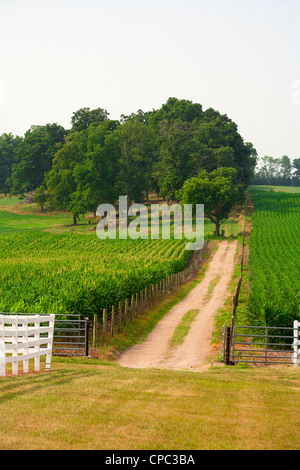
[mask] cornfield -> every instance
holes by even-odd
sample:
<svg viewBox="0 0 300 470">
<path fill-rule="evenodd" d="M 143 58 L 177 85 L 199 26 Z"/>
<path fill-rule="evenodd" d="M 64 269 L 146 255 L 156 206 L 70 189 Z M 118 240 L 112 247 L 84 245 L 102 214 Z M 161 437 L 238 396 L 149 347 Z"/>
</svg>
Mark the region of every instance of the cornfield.
<svg viewBox="0 0 300 470">
<path fill-rule="evenodd" d="M 268 326 L 283 326 L 292 325 L 293 321 L 300 318 L 300 299 L 299 295 L 300 285 L 300 271 L 299 267 L 300 261 L 300 194 L 294 194 L 257 190 L 250 190 L 250 194 L 254 207 L 252 222 L 253 227 L 250 240 L 249 266 L 250 270 L 250 284 L 251 290 L 248 305 L 250 324 Z"/>
<path fill-rule="evenodd" d="M 168 276 L 184 269 L 191 253 L 185 250 L 185 240 L 99 240 L 96 236 L 81 234 L 53 234 L 45 232 L 25 232 L 13 234 L 2 234 L 0 249 L 0 311 L 20 313 L 76 313 L 91 317 L 95 314 L 101 314 L 103 308 L 108 308 Z"/>
</svg>

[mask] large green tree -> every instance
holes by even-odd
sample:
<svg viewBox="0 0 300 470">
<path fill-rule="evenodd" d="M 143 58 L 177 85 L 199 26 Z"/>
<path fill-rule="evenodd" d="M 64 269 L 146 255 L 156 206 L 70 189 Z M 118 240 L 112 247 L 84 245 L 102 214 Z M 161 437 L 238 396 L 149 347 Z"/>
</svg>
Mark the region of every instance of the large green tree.
<svg viewBox="0 0 300 470">
<path fill-rule="evenodd" d="M 174 194 L 182 185 L 185 180 L 196 175 L 203 170 L 210 172 L 221 167 L 232 167 L 237 169 L 237 178 L 246 188 L 254 172 L 257 155 L 253 145 L 244 141 L 238 131 L 237 125 L 226 115 L 222 115 L 210 107 L 204 112 L 201 105 L 187 100 L 179 100 L 171 97 L 160 109 L 147 113 L 138 112 L 134 119 L 142 119 L 155 130 L 157 142 L 158 153 L 157 158 L 158 162 L 154 166 L 154 179 L 156 179 L 159 193 L 169 199 L 174 199 Z"/>
<path fill-rule="evenodd" d="M 76 190 L 71 196 L 71 202 L 70 206 L 71 210 L 83 213 L 87 211 L 92 211 L 96 216 L 96 211 L 99 204 L 106 203 L 113 204 L 118 197 L 118 163 L 121 157 L 121 147 L 119 139 L 117 135 L 114 131 L 117 125 L 116 121 L 106 121 L 99 125 L 95 124 L 91 125 L 86 131 L 78 134 L 76 140 L 79 149 L 84 156 L 81 162 L 77 162 L 74 168 L 73 175 L 76 185 Z"/>
<path fill-rule="evenodd" d="M 296 186 L 300 186 L 300 158 L 295 158 L 292 163 L 293 175 L 293 182 Z"/>
<path fill-rule="evenodd" d="M 72 128 L 72 132 L 82 131 L 88 128 L 90 124 L 94 123 L 98 124 L 102 122 L 107 120 L 109 113 L 105 109 L 99 108 L 94 109 L 86 108 L 82 108 L 73 113 L 71 120 Z"/>
<path fill-rule="evenodd" d="M 93 124 L 83 131 L 71 133 L 65 140 L 65 142 L 57 152 L 53 161 L 53 167 L 47 180 L 47 186 L 51 207 L 57 209 L 65 210 L 73 213 L 73 224 L 76 225 L 78 217 L 88 211 L 95 213 L 99 203 L 113 203 L 117 197 L 118 190 L 117 183 L 118 163 L 121 154 L 118 136 L 114 131 L 117 125 L 116 121 L 106 121 L 99 124 Z"/>
<path fill-rule="evenodd" d="M 71 195 L 76 191 L 77 185 L 74 176 L 74 168 L 83 161 L 84 157 L 83 153 L 80 150 L 76 139 L 77 135 L 76 133 L 71 133 L 66 138 L 64 143 L 57 152 L 53 160 L 53 166 L 46 179 L 47 187 L 47 191 L 51 208 L 56 210 L 71 211 Z M 73 224 L 77 225 L 77 219 L 81 212 L 77 210 L 72 212 L 73 214 Z"/>
<path fill-rule="evenodd" d="M 22 141 L 22 138 L 18 136 L 13 136 L 10 132 L 10 134 L 3 133 L 0 137 L 0 192 L 3 192 L 6 196 L 10 190 L 12 168 L 16 160 L 16 154 L 18 147 Z"/>
<path fill-rule="evenodd" d="M 159 128 L 159 140 L 160 144 L 158 161 L 155 165 L 157 184 L 159 188 L 159 194 L 169 200 L 174 200 L 176 191 L 181 188 L 185 180 L 189 178 L 191 175 L 196 174 L 195 153 L 195 143 L 193 139 L 191 123 L 177 119 L 170 123 L 166 120 L 161 122 Z"/>
<path fill-rule="evenodd" d="M 182 204 L 191 204 L 194 206 L 197 204 L 204 204 L 204 215 L 215 224 L 215 235 L 220 237 L 220 227 L 222 223 L 229 215 L 231 211 L 236 204 L 243 204 L 245 200 L 244 187 L 237 179 L 239 173 L 236 169 L 227 167 L 215 170 L 210 173 L 205 170 L 201 172 L 198 176 L 188 179 L 184 184 L 182 189 L 176 194 Z"/>
<path fill-rule="evenodd" d="M 62 143 L 67 133 L 63 127 L 55 123 L 56 124 L 47 124 L 44 126 L 32 126 L 25 134 L 24 138 L 18 146 L 16 153 L 16 162 L 13 166 L 11 180 L 11 194 L 17 195 L 21 195 L 34 190 L 43 184 L 46 175 L 51 169 L 54 156 L 58 149 L 57 144 Z"/>
<path fill-rule="evenodd" d="M 118 174 L 119 189 L 123 195 L 127 195 L 129 203 L 134 202 L 143 202 L 145 194 L 151 189 L 152 182 L 151 178 L 156 157 L 155 146 L 156 148 L 155 135 L 153 129 L 145 123 L 139 120 L 134 119 L 130 119 L 119 126 L 116 132 L 121 146 L 121 155 L 118 163 L 119 167 L 119 176 Z"/>
</svg>

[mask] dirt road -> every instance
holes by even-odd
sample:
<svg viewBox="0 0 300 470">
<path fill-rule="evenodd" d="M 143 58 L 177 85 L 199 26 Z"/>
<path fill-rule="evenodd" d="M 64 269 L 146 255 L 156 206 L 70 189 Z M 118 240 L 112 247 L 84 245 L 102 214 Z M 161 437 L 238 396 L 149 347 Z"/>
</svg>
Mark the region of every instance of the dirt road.
<svg viewBox="0 0 300 470">
<path fill-rule="evenodd" d="M 214 318 L 219 309 L 223 306 L 228 294 L 228 285 L 232 277 L 234 268 L 234 259 L 237 245 L 236 241 L 230 242 L 222 241 L 209 264 L 202 281 L 181 301 L 171 309 L 157 325 L 144 342 L 122 353 L 118 361 L 121 366 L 135 368 L 164 368 L 176 370 L 189 370 L 200 371 L 206 368 L 205 362 L 210 352 Z M 185 337 L 184 342 L 175 349 L 170 347 L 170 341 L 177 326 L 188 311 L 193 309 L 199 309 L 199 313 L 191 325 L 189 332 Z"/>
</svg>

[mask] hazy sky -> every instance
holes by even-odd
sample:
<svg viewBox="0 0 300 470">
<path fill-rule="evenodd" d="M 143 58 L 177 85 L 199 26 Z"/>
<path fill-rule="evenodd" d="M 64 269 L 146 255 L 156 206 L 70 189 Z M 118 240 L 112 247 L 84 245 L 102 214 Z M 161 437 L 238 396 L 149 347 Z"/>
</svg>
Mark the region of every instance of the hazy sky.
<svg viewBox="0 0 300 470">
<path fill-rule="evenodd" d="M 212 107 L 235 121 L 244 140 L 252 142 L 260 156 L 269 155 L 276 157 L 287 155 L 292 159 L 300 156 L 300 0 L 46 0 L 0 0 L 0 135 L 4 132 L 21 135 L 33 125 L 57 122 L 68 129 L 73 112 L 83 107 L 107 109 L 112 119 L 119 119 L 121 114 L 129 114 L 140 109 L 146 111 L 159 108 L 170 97 L 201 103 L 204 109 Z"/>
</svg>

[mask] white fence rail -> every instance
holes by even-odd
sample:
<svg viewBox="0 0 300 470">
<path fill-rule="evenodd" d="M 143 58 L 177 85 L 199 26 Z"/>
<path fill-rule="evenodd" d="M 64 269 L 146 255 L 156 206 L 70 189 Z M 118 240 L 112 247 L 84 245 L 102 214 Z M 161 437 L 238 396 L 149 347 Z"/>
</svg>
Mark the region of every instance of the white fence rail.
<svg viewBox="0 0 300 470">
<path fill-rule="evenodd" d="M 19 362 L 23 362 L 23 373 L 29 372 L 29 360 L 34 358 L 34 371 L 40 371 L 40 357 L 46 354 L 46 362 L 45 369 L 49 370 L 51 366 L 54 326 L 55 314 L 48 315 L 0 315 L 0 376 L 6 376 L 6 363 L 12 363 L 12 373 L 17 376 L 19 372 Z"/>
</svg>

